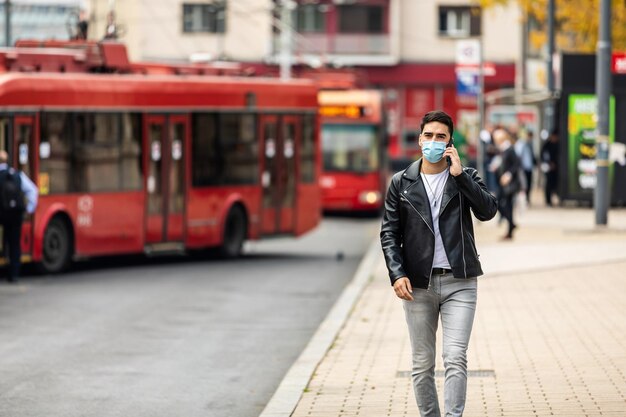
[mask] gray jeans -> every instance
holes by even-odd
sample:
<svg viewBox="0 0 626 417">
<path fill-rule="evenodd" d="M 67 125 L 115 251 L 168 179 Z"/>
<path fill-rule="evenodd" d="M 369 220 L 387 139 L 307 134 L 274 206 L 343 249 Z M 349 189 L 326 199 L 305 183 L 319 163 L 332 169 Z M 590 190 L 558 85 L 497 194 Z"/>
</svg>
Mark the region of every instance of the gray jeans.
<svg viewBox="0 0 626 417">
<path fill-rule="evenodd" d="M 477 278 L 457 279 L 451 274 L 432 276 L 428 290 L 420 289 L 413 289 L 413 301 L 403 301 L 412 348 L 412 377 L 417 404 L 422 417 L 441 417 L 434 376 L 436 337 L 439 315 L 441 314 L 443 337 L 443 361 L 445 370 L 444 395 L 445 417 L 462 417 L 465 404 L 467 384 L 467 359 L 466 354 L 475 312 L 477 296 Z"/>
</svg>

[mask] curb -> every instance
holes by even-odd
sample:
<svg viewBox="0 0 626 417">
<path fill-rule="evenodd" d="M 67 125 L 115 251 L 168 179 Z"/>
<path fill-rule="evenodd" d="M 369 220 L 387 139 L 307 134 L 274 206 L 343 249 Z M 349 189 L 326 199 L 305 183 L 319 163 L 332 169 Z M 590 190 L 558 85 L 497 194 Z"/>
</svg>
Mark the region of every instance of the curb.
<svg viewBox="0 0 626 417">
<path fill-rule="evenodd" d="M 301 354 L 288 371 L 259 417 L 290 417 L 297 406 L 302 395 L 317 367 L 326 354 L 345 322 L 362 291 L 368 282 L 376 263 L 379 259 L 381 249 L 379 239 L 375 238 L 368 248 L 365 256 L 361 261 L 354 276 L 345 288 Z"/>
</svg>

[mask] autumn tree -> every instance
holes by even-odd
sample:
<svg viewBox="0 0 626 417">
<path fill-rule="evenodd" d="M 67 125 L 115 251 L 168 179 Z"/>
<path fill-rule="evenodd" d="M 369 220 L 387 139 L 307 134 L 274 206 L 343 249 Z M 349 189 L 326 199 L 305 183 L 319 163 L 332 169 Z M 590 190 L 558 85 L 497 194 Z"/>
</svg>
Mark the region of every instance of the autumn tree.
<svg viewBox="0 0 626 417">
<path fill-rule="evenodd" d="M 557 50 L 568 52 L 583 52 L 592 53 L 596 51 L 596 47 L 598 35 L 600 0 L 555 0 L 555 26 L 556 30 L 555 35 Z M 484 8 L 496 7 L 514 2 L 518 4 L 524 17 L 529 24 L 529 42 L 532 49 L 541 50 L 547 43 L 547 22 L 548 0 L 476 0 Z M 612 0 L 611 18 L 612 40 L 612 49 L 618 51 L 626 51 L 626 3 L 622 0 Z"/>
</svg>

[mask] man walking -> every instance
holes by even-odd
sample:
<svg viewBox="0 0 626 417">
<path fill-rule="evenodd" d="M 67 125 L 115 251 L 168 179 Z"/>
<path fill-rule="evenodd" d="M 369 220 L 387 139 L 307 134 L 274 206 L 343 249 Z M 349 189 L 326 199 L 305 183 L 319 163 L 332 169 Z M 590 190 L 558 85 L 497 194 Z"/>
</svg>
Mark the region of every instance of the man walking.
<svg viewBox="0 0 626 417">
<path fill-rule="evenodd" d="M 475 169 L 463 167 L 458 154 L 452 143 L 453 123 L 449 115 L 441 111 L 431 111 L 422 118 L 419 141 L 424 157 L 393 176 L 388 190 L 380 236 L 386 263 L 395 293 L 403 302 L 412 348 L 412 379 L 418 407 L 422 417 L 440 417 L 440 411 L 434 378 L 436 333 L 440 315 L 443 331 L 443 358 L 445 370 L 444 396 L 445 416 L 462 416 L 465 404 L 467 381 L 467 350 L 475 312 L 477 292 L 477 277 L 482 274 L 474 239 L 471 212 L 481 221 L 491 220 L 497 212 L 497 204 Z"/>
<path fill-rule="evenodd" d="M 15 170 L 8 165 L 8 155 L 6 151 L 0 150 L 0 223 L 3 229 L 4 253 L 9 261 L 8 274 L 8 282 L 17 282 L 19 275 L 21 259 L 21 232 L 23 219 L 25 211 L 31 214 L 35 211 L 38 199 L 38 191 L 36 186 L 23 172 Z"/>
</svg>

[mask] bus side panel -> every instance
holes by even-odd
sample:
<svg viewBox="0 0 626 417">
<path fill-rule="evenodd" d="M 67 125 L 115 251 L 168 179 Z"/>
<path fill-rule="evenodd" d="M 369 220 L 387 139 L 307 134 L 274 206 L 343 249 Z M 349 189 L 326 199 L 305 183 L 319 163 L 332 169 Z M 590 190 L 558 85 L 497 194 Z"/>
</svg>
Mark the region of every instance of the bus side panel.
<svg viewBox="0 0 626 417">
<path fill-rule="evenodd" d="M 299 236 L 315 228 L 321 221 L 322 214 L 320 190 L 318 184 L 314 183 L 312 184 L 299 184 L 298 189 L 297 214 L 296 215 L 297 219 L 295 235 Z"/>
<path fill-rule="evenodd" d="M 76 198 L 76 254 L 95 255 L 133 253 L 143 252 L 144 247 L 144 196 L 142 192 L 132 192 L 128 193 L 108 193 L 83 195 Z M 89 214 L 90 203 L 93 206 Z"/>
<path fill-rule="evenodd" d="M 374 211 L 381 208 L 383 202 L 382 198 L 380 174 L 377 172 L 363 174 L 331 172 L 325 174 L 326 180 L 331 180 L 334 186 L 324 188 L 322 193 L 323 209 L 331 211 Z M 361 194 L 370 193 L 377 193 L 378 198 L 370 202 L 363 200 Z"/>
<path fill-rule="evenodd" d="M 68 214 L 71 220 L 74 234 L 74 254 L 81 256 L 104 255 L 114 254 L 135 253 L 143 251 L 143 236 L 144 232 L 143 211 L 144 199 L 141 192 L 124 193 L 79 194 L 65 195 L 41 196 L 37 213 L 37 225 L 34 257 L 36 261 L 41 259 L 42 244 L 46 226 L 55 213 L 64 212 Z"/>
<path fill-rule="evenodd" d="M 215 187 L 193 188 L 188 191 L 187 222 L 187 238 L 186 247 L 195 248 L 218 246 L 222 244 L 223 222 L 231 205 L 236 201 L 241 201 L 245 207 L 248 217 L 248 237 L 253 240 L 259 237 L 259 219 L 261 195 L 261 189 L 257 186 L 244 186 L 240 187 Z"/>
</svg>

